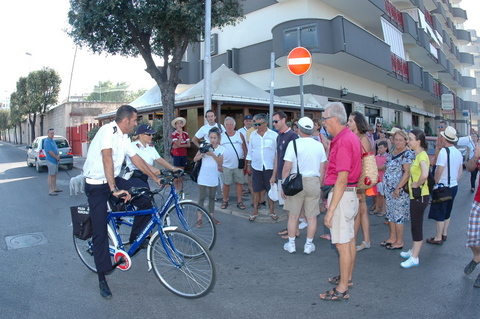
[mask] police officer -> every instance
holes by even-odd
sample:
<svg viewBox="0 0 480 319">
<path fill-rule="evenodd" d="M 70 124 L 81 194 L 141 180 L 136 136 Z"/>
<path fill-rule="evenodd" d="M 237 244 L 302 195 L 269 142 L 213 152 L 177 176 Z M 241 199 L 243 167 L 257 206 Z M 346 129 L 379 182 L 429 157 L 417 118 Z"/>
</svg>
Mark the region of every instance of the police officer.
<svg viewBox="0 0 480 319">
<path fill-rule="evenodd" d="M 159 154 L 152 143 L 153 136 L 156 132 L 153 128 L 146 124 L 142 124 L 136 129 L 136 134 L 133 138 L 132 146 L 137 153 L 147 164 L 152 172 L 159 176 L 160 172 L 153 166 L 156 161 L 165 168 L 172 167 L 170 168 L 173 172 L 176 168 L 163 159 Z M 139 170 L 127 155 L 126 161 L 127 163 L 127 167 L 124 179 L 129 180 L 133 186 L 150 188 L 148 182 L 148 175 Z M 132 230 L 130 237 L 130 243 L 134 242 L 138 233 L 140 233 L 152 217 L 149 215 L 141 215 L 134 218 L 141 227 L 138 229 Z"/>
<path fill-rule="evenodd" d="M 137 110 L 130 105 L 122 105 L 117 111 L 115 121 L 102 126 L 97 133 L 90 146 L 86 161 L 83 168 L 86 179 L 85 189 L 88 200 L 93 227 L 94 259 L 99 280 L 100 293 L 103 298 L 110 299 L 112 295 L 105 278 L 105 274 L 112 269 L 109 248 L 107 226 L 107 202 L 110 194 L 116 197 L 125 194 L 124 200 L 128 201 L 130 196 L 127 190 L 133 186 L 131 182 L 119 177 L 122 164 L 126 155 L 130 158 L 134 165 L 153 179 L 155 183 L 160 185 L 161 181 L 149 168 L 145 161 L 136 153 L 127 134 L 137 125 Z M 141 209 L 147 209 L 151 207 L 150 201 L 144 198 L 140 198 L 133 204 Z M 132 235 L 139 232 L 144 226 L 135 219 Z"/>
</svg>

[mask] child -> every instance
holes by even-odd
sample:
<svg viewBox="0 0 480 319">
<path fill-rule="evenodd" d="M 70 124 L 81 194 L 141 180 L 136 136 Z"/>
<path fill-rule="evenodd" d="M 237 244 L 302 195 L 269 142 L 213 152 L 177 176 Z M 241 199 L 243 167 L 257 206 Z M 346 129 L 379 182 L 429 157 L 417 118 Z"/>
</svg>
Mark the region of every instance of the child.
<svg viewBox="0 0 480 319">
<path fill-rule="evenodd" d="M 198 203 L 200 206 L 204 206 L 204 202 L 208 192 L 209 203 L 208 207 L 208 211 L 212 217 L 216 225 L 221 223 L 214 218 L 214 213 L 215 203 L 214 198 L 217 186 L 218 186 L 218 172 L 223 164 L 223 159 L 224 147 L 220 145 L 221 136 L 218 128 L 212 128 L 208 135 L 211 146 L 207 152 L 203 152 L 202 147 L 200 149 L 194 157 L 195 162 L 202 160 L 202 164 L 200 170 L 198 178 L 199 194 L 199 199 Z M 202 223 L 202 219 L 198 219 L 196 227 L 201 227 Z M 200 214 L 199 218 L 201 218 Z"/>
<path fill-rule="evenodd" d="M 378 153 L 376 156 L 376 161 L 379 173 L 378 181 L 377 186 L 378 193 L 376 197 L 376 207 L 373 213 L 380 217 L 385 216 L 385 209 L 386 211 L 384 192 L 383 180 L 383 176 L 385 172 L 385 165 L 387 157 L 388 143 L 385 141 L 380 141 L 378 144 Z"/>
<path fill-rule="evenodd" d="M 176 117 L 171 123 L 175 130 L 171 135 L 172 143 L 172 148 L 171 155 L 173 156 L 174 166 L 183 170 L 185 169 L 187 161 L 187 148 L 190 148 L 190 141 L 189 136 L 187 132 L 183 131 L 186 121 L 183 117 Z M 179 178 L 174 180 L 174 185 L 177 191 L 183 192 L 183 178 Z"/>
</svg>

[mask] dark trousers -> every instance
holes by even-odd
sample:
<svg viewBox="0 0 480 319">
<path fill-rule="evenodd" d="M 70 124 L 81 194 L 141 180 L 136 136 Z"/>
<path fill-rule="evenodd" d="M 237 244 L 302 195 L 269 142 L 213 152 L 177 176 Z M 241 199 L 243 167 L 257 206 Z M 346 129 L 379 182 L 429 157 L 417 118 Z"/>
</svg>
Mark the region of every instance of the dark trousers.
<svg viewBox="0 0 480 319">
<path fill-rule="evenodd" d="M 112 267 L 109 250 L 107 223 L 107 203 L 110 190 L 108 184 L 98 185 L 92 185 L 85 183 L 85 190 L 88 200 L 93 228 L 94 261 L 98 272 L 103 272 L 110 271 Z M 136 178 L 132 178 L 127 181 L 122 178 L 116 177 L 116 184 L 119 189 L 129 190 L 132 187 L 148 187 L 148 183 Z M 144 216 L 136 216 L 134 222 L 130 238 L 131 241 L 135 239 L 152 217 L 149 214 Z M 151 203 L 148 197 L 144 196 L 132 202 L 139 209 L 148 209 L 152 207 Z"/>
<path fill-rule="evenodd" d="M 478 168 L 475 168 L 475 170 L 471 172 L 470 180 L 471 184 L 471 188 L 474 189 L 475 189 L 476 185 L 476 181 L 478 170 Z"/>
<path fill-rule="evenodd" d="M 430 198 L 428 194 L 417 199 L 410 199 L 410 205 L 411 225 L 411 229 L 412 237 L 413 241 L 423 241 L 423 220 L 424 212 L 429 203 Z"/>
</svg>

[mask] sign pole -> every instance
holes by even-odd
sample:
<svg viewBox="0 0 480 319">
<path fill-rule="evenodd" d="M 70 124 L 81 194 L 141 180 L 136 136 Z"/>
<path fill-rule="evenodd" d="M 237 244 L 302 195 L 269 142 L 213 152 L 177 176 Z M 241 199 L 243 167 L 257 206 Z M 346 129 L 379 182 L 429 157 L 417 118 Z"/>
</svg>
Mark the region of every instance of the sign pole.
<svg viewBox="0 0 480 319">
<path fill-rule="evenodd" d="M 300 95 L 301 113 L 301 118 L 305 117 L 304 116 L 304 94 L 303 79 L 303 75 L 301 75 L 299 76 L 300 88 Z"/>
</svg>

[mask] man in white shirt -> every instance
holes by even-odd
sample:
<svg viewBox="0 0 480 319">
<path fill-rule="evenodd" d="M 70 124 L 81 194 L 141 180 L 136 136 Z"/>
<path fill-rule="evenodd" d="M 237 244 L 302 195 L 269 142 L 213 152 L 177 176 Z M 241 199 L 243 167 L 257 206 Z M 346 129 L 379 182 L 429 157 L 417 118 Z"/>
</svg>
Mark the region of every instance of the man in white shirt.
<svg viewBox="0 0 480 319">
<path fill-rule="evenodd" d="M 194 137 L 192 138 L 192 142 L 198 147 L 200 147 L 200 141 L 203 140 L 207 143 L 209 142 L 208 138 L 209 132 L 212 128 L 218 128 L 220 132 L 221 133 L 225 131 L 225 127 L 223 125 L 219 124 L 216 123 L 216 118 L 215 114 L 213 110 L 209 110 L 205 113 L 205 117 L 208 123 L 204 125 L 196 132 Z"/>
<path fill-rule="evenodd" d="M 442 184 L 450 188 L 453 199 L 439 203 L 431 203 L 430 210 L 428 218 L 436 220 L 436 236 L 431 238 L 426 239 L 427 244 L 442 245 L 447 238 L 447 233 L 450 221 L 450 217 L 452 210 L 454 200 L 458 190 L 458 180 L 460 180 L 463 170 L 463 158 L 461 152 L 453 145 L 458 141 L 457 132 L 453 127 L 447 126 L 445 130 L 440 132 L 442 139 L 438 139 L 437 142 L 443 141 L 442 147 L 438 155 L 436 163 L 435 180 L 436 184 Z"/>
<path fill-rule="evenodd" d="M 90 214 L 93 226 L 93 254 L 99 280 L 100 293 L 103 298 L 110 299 L 112 295 L 105 278 L 106 273 L 112 270 L 112 266 L 109 248 L 107 226 L 107 202 L 110 195 L 117 197 L 125 193 L 124 201 L 128 201 L 131 197 L 127 190 L 131 188 L 131 182 L 119 177 L 121 168 L 126 156 L 130 157 L 135 166 L 150 177 L 160 186 L 161 180 L 155 176 L 143 159 L 136 154 L 128 135 L 137 124 L 137 110 L 129 105 L 122 105 L 117 111 L 115 121 L 102 126 L 95 136 L 90 146 L 83 169 L 86 178 L 85 189 L 90 209 Z M 151 207 L 148 200 L 140 199 L 133 204 L 141 209 Z M 138 233 L 139 229 L 144 228 L 136 220 L 132 229 L 133 234 Z"/>
<path fill-rule="evenodd" d="M 256 115 L 254 126 L 258 128 L 251 133 L 248 145 L 248 152 L 246 160 L 247 164 L 247 173 L 252 174 L 253 192 L 253 199 L 254 211 L 249 220 L 253 222 L 258 215 L 258 207 L 260 198 L 264 198 L 266 192 L 270 191 L 270 180 L 273 173 L 276 145 L 277 133 L 267 127 L 267 115 L 263 113 Z M 279 218 L 274 211 L 274 203 L 268 196 L 270 217 L 275 220 Z"/>
</svg>

